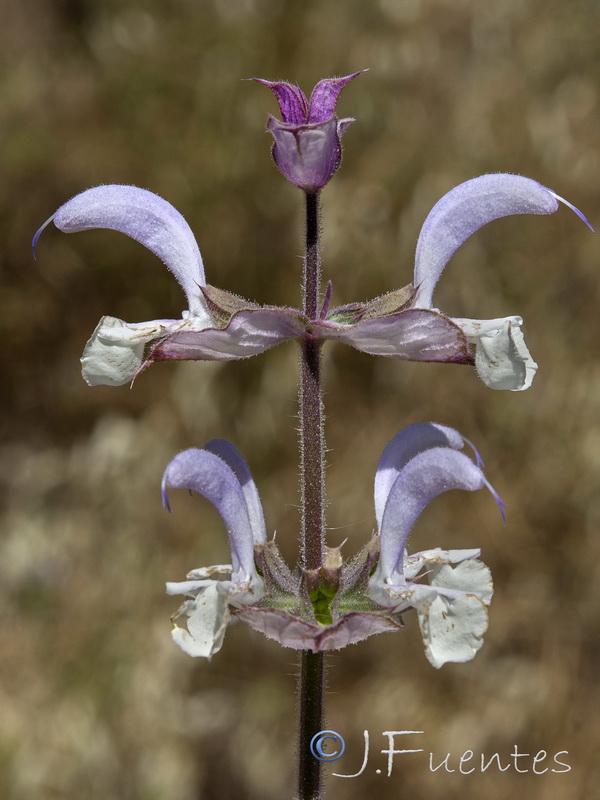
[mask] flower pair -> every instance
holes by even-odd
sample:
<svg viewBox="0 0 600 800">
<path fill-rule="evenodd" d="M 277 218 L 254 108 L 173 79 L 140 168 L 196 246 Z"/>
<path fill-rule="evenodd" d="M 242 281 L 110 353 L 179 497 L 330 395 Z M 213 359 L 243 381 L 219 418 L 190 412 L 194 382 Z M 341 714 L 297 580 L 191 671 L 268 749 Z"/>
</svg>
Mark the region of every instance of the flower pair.
<svg viewBox="0 0 600 800">
<path fill-rule="evenodd" d="M 490 570 L 478 560 L 479 549 L 445 551 L 438 548 L 407 555 L 407 540 L 416 520 L 432 499 L 449 489 L 477 490 L 488 487 L 503 507 L 484 476 L 478 454 L 475 462 L 462 451 L 466 441 L 453 429 L 432 423 L 412 425 L 400 431 L 384 450 L 377 466 L 375 481 L 375 510 L 378 532 L 354 559 L 343 565 L 339 548 L 328 548 L 321 570 L 289 570 L 273 542 L 266 539 L 264 518 L 258 494 L 245 461 L 232 444 L 214 439 L 202 448 L 183 451 L 170 462 L 163 476 L 163 498 L 168 508 L 167 488 L 186 488 L 202 494 L 213 503 L 225 523 L 231 547 L 232 564 L 192 570 L 186 581 L 166 584 L 168 593 L 187 596 L 174 619 L 173 639 L 189 655 L 210 657 L 220 649 L 227 624 L 232 615 L 287 647 L 317 651 L 344 647 L 378 633 L 401 630 L 403 613 L 416 608 L 427 657 L 434 666 L 471 660 L 482 645 L 492 591 Z M 231 573 L 230 579 L 220 581 L 213 576 L 223 572 Z"/>
<path fill-rule="evenodd" d="M 369 302 L 330 308 L 330 289 L 318 319 L 308 319 L 297 308 L 260 306 L 207 284 L 199 248 L 187 222 L 172 205 L 152 192 L 132 186 L 109 185 L 90 188 L 65 203 L 35 234 L 33 246 L 50 220 L 66 233 L 104 227 L 125 233 L 147 247 L 167 265 L 182 287 L 189 303 L 180 320 L 162 319 L 130 324 L 114 317 L 104 316 L 86 345 L 82 358 L 82 375 L 89 384 L 121 385 L 132 381 L 140 371 L 157 361 L 182 360 L 235 360 L 255 355 L 289 339 L 333 340 L 343 342 L 367 353 L 412 361 L 473 363 L 485 385 L 495 389 L 523 390 L 530 386 L 537 367 L 524 342 L 519 315 L 489 320 L 451 318 L 433 307 L 433 292 L 443 270 L 459 246 L 480 227 L 497 218 L 520 213 L 549 214 L 557 210 L 561 198 L 532 179 L 510 174 L 489 174 L 464 182 L 447 193 L 434 207 L 424 222 L 417 244 L 413 283 Z"/>
</svg>

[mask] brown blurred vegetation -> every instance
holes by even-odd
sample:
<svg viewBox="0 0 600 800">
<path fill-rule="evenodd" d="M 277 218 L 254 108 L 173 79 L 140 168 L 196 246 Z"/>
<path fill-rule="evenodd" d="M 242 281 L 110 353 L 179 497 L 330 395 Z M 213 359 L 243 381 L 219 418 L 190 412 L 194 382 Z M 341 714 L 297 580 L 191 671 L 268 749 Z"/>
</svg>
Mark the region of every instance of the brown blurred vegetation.
<svg viewBox="0 0 600 800">
<path fill-rule="evenodd" d="M 319 78 L 370 67 L 342 96 L 339 112 L 357 118 L 346 136 L 343 167 L 324 193 L 324 278 L 334 280 L 334 303 L 369 298 L 409 281 L 419 227 L 434 202 L 455 184 L 488 170 L 526 173 L 568 198 L 600 226 L 600 4 L 592 0 L 305 0 L 4 0 L 0 38 L 1 373 L 0 704 L 0 795 L 11 800 L 190 800 L 287 798 L 293 794 L 296 656 L 240 625 L 230 628 L 222 652 L 209 664 L 188 659 L 169 640 L 169 617 L 179 601 L 164 596 L 164 581 L 182 579 L 187 569 L 227 559 L 226 537 L 215 511 L 197 497 L 174 495 L 172 517 L 160 509 L 161 470 L 178 450 L 220 435 L 233 441 L 248 458 L 261 492 L 269 525 L 293 562 L 298 538 L 296 443 L 296 352 L 290 344 L 245 363 L 157 365 L 131 388 L 85 387 L 77 358 L 102 313 L 134 321 L 179 315 L 185 300 L 175 281 L 148 251 L 118 233 L 98 231 L 68 237 L 48 228 L 32 262 L 29 243 L 36 228 L 71 195 L 98 183 L 133 183 L 166 197 L 187 217 L 199 240 L 210 282 L 261 302 L 298 304 L 302 243 L 301 198 L 272 167 L 264 123 L 275 102 L 265 89 L 240 79 L 255 76 L 299 82 L 308 91 Z M 437 500 L 418 523 L 412 547 L 481 546 L 495 577 L 496 592 L 485 646 L 474 662 L 433 670 L 425 660 L 415 621 L 399 636 L 381 636 L 331 656 L 328 725 L 346 735 L 350 753 L 327 771 L 355 772 L 360 762 L 363 729 L 372 733 L 372 760 L 363 777 L 329 780 L 329 797 L 351 800 L 369 795 L 411 799 L 593 798 L 597 785 L 600 582 L 600 363 L 597 353 L 600 243 L 567 208 L 550 217 L 513 217 L 493 223 L 475 235 L 454 258 L 436 292 L 438 306 L 456 316 L 524 315 L 527 341 L 541 368 L 530 392 L 492 393 L 468 367 L 395 363 L 332 346 L 327 351 L 330 542 L 355 553 L 373 528 L 372 481 L 377 458 L 386 442 L 406 423 L 431 419 L 456 427 L 479 446 L 490 478 L 509 506 L 505 528 L 489 496 L 451 494 Z M 375 775 L 385 730 L 425 730 L 419 746 L 440 756 L 463 753 L 569 751 L 570 773 L 432 773 L 418 756 L 400 757 L 392 778 Z"/>
</svg>

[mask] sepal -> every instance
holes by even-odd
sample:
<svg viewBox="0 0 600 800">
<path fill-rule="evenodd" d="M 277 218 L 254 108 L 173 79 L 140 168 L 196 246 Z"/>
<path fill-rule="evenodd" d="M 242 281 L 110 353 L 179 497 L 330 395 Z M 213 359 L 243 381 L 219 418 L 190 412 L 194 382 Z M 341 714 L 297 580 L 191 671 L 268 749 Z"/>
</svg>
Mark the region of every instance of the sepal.
<svg viewBox="0 0 600 800">
<path fill-rule="evenodd" d="M 325 318 L 329 321 L 344 324 L 353 324 L 368 319 L 372 319 L 386 316 L 403 311 L 411 307 L 416 291 L 412 283 L 406 286 L 386 293 L 368 302 L 348 304 L 331 309 Z"/>
<path fill-rule="evenodd" d="M 202 286 L 202 292 L 208 308 L 217 328 L 223 329 L 226 328 L 234 314 L 240 311 L 260 308 L 259 305 L 237 295 L 210 285 Z"/>
</svg>

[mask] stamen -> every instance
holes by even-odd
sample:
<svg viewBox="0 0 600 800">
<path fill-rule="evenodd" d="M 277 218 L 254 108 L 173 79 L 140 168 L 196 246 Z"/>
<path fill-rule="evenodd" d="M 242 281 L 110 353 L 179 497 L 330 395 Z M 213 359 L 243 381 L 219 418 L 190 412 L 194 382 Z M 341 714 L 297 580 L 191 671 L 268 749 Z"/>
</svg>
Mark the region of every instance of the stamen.
<svg viewBox="0 0 600 800">
<path fill-rule="evenodd" d="M 504 524 L 506 524 L 507 520 L 505 510 L 507 508 L 507 504 L 501 499 L 499 495 L 488 480 L 484 477 L 483 479 L 486 486 L 496 501 Z"/>
<path fill-rule="evenodd" d="M 548 190 L 552 196 L 567 206 L 576 213 L 583 222 L 589 227 L 592 232 L 596 232 L 592 226 L 583 213 L 574 205 L 562 197 L 551 190 Z"/>
</svg>

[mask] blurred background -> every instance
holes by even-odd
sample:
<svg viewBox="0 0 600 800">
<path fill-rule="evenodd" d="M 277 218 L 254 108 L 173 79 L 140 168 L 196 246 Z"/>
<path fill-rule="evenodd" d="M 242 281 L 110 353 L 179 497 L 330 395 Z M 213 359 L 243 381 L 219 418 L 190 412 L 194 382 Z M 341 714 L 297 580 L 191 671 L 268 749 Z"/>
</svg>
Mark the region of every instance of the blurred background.
<svg viewBox="0 0 600 800">
<path fill-rule="evenodd" d="M 294 793 L 296 655 L 239 624 L 228 631 L 222 651 L 209 663 L 188 658 L 171 642 L 169 617 L 180 601 L 164 595 L 165 580 L 181 580 L 189 569 L 229 560 L 225 531 L 215 510 L 199 497 L 173 492 L 171 517 L 160 506 L 161 471 L 178 450 L 221 436 L 237 444 L 254 471 L 270 529 L 293 565 L 298 543 L 296 348 L 290 343 L 245 363 L 158 364 L 129 387 L 86 387 L 77 360 L 101 314 L 135 321 L 178 316 L 186 303 L 177 282 L 150 252 L 117 232 L 96 231 L 67 236 L 47 228 L 33 262 L 29 245 L 35 229 L 71 196 L 99 183 L 132 183 L 152 190 L 174 203 L 196 232 L 210 282 L 259 302 L 298 305 L 302 249 L 302 197 L 272 165 L 265 117 L 277 107 L 271 92 L 242 78 L 288 79 L 309 91 L 319 78 L 370 68 L 344 90 L 337 110 L 357 119 L 346 135 L 342 167 L 323 195 L 323 275 L 334 282 L 334 304 L 366 299 L 409 282 L 419 228 L 432 205 L 455 184 L 487 171 L 528 174 L 575 203 L 600 227 L 600 5 L 594 0 L 345 0 L 54 0 L 4 0 L 0 36 L 1 413 L 0 476 L 0 795 L 9 800 L 188 800 L 289 798 Z M 380 798 L 591 798 L 597 785 L 600 630 L 600 362 L 598 358 L 600 241 L 565 207 L 553 217 L 506 217 L 479 231 L 456 255 L 435 292 L 438 306 L 456 317 L 524 316 L 527 342 L 541 369 L 526 393 L 489 391 L 470 367 L 401 363 L 331 345 L 326 348 L 329 542 L 355 554 L 373 530 L 372 482 L 379 453 L 400 427 L 429 419 L 456 427 L 479 447 L 491 481 L 508 505 L 506 527 L 487 493 L 449 493 L 433 502 L 415 527 L 411 547 L 481 547 L 496 583 L 485 647 L 473 662 L 434 670 L 426 661 L 415 618 L 401 634 L 383 635 L 331 655 L 327 723 L 347 739 L 347 754 L 325 772 L 356 773 L 362 760 L 363 730 L 371 732 L 371 760 L 363 775 L 352 780 L 329 779 L 329 797 L 350 800 L 377 791 Z M 553 755 L 565 750 L 570 772 L 533 774 L 531 757 L 501 773 L 496 767 L 466 775 L 429 771 L 428 756 L 458 758 L 467 749 L 509 761 L 516 744 L 521 753 Z M 392 777 L 375 774 L 385 767 L 386 730 L 423 730 L 423 735 L 397 747 L 423 747 L 426 754 L 398 757 Z"/>
</svg>

